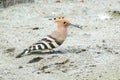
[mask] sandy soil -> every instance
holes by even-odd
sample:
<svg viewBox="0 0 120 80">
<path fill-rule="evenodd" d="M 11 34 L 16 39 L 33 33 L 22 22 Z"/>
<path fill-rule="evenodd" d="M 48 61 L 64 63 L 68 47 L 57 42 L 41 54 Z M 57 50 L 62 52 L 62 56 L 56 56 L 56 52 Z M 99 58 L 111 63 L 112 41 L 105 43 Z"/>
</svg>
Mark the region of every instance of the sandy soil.
<svg viewBox="0 0 120 80">
<path fill-rule="evenodd" d="M 37 1 L 33 4 L 23 4 L 12 6 L 8 8 L 4 9 L 0 9 L 0 80 L 120 80 L 120 24 L 120 0 L 87 0 L 83 3 L 78 0 L 63 1 L 60 3 L 56 3 L 52 0 L 52 1 L 45 2 L 41 1 Z M 57 25 L 47 19 L 56 17 L 63 16 L 68 18 L 72 23 L 81 25 L 83 29 L 82 30 L 72 27 L 69 28 L 68 36 L 66 40 L 63 45 L 56 49 L 56 51 L 62 51 L 51 54 L 35 54 L 23 57 L 19 59 L 14 58 L 18 54 L 31 44 L 37 41 L 53 31 Z M 36 57 L 40 57 L 42 58 L 39 62 L 33 63 L 27 63 Z M 33 30 L 36 27 L 40 29 Z"/>
</svg>

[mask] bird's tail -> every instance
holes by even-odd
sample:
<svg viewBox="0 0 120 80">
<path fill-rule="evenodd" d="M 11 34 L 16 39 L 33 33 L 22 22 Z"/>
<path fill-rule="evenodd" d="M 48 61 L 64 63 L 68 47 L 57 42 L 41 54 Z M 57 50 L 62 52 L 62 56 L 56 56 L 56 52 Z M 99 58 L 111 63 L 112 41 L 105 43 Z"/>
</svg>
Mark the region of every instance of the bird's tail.
<svg viewBox="0 0 120 80">
<path fill-rule="evenodd" d="M 21 58 L 19 57 L 25 56 L 31 53 L 28 51 L 30 50 L 26 49 L 25 50 L 16 56 L 16 58 Z"/>
</svg>

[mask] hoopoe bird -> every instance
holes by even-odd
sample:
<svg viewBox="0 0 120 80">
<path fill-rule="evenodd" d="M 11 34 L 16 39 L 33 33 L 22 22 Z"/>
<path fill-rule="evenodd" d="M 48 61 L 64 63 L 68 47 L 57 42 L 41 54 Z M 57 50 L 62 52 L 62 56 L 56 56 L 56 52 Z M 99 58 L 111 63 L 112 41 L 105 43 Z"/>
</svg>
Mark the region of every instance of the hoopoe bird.
<svg viewBox="0 0 120 80">
<path fill-rule="evenodd" d="M 53 49 L 59 47 L 65 40 L 67 36 L 67 30 L 70 24 L 71 25 L 76 27 L 80 27 L 77 25 L 71 24 L 68 19 L 63 17 L 58 17 L 60 18 L 54 18 L 54 22 L 58 24 L 56 25 L 58 25 L 56 30 L 55 30 L 50 34 L 40 40 L 32 45 L 26 49 L 21 53 L 16 56 L 16 58 L 20 58 L 20 57 L 28 55 L 35 52 L 44 53 L 53 51 Z"/>
<path fill-rule="evenodd" d="M 61 18 L 54 18 L 54 22 L 57 23 L 58 26 L 56 30 L 55 30 L 50 34 L 45 37 L 32 45 L 23 51 L 23 52 L 16 56 L 16 58 L 19 58 L 23 56 L 28 55 L 34 52 L 39 52 L 43 53 L 52 51 L 55 47 L 56 48 L 62 44 L 65 40 L 67 36 L 67 30 L 70 24 L 69 20 L 63 17 L 59 17 Z"/>
</svg>

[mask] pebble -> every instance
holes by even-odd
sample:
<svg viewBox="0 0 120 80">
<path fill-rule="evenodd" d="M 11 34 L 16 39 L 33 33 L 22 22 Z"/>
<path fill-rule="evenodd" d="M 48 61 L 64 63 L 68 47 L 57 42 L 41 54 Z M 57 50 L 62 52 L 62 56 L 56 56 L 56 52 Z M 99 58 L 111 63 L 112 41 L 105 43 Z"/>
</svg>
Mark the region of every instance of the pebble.
<svg viewBox="0 0 120 80">
<path fill-rule="evenodd" d="M 17 67 L 20 69 L 24 67 L 22 66 Z"/>
</svg>

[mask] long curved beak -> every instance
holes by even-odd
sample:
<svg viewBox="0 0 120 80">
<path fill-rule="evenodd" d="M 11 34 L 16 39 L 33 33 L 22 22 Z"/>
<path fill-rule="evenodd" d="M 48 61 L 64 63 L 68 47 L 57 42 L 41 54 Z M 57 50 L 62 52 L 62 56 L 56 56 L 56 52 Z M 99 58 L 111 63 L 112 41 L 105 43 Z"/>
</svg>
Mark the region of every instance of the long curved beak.
<svg viewBox="0 0 120 80">
<path fill-rule="evenodd" d="M 70 26 L 76 27 L 81 29 L 83 28 L 79 25 L 74 24 L 70 23 Z"/>
</svg>

